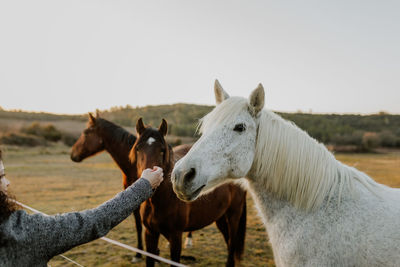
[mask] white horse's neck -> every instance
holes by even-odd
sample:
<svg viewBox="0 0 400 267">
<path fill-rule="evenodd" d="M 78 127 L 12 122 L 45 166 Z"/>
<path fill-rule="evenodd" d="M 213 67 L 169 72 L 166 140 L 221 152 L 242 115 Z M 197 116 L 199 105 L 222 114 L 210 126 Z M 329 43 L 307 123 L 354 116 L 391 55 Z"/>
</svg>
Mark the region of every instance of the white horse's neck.
<svg viewBox="0 0 400 267">
<path fill-rule="evenodd" d="M 275 197 L 273 193 L 266 191 L 263 183 L 248 177 L 249 182 L 248 186 L 258 212 L 266 228 L 269 240 L 272 246 L 275 264 L 278 266 L 287 266 L 285 260 L 292 260 L 290 255 L 285 255 L 286 249 L 281 247 L 285 243 L 289 245 L 292 244 L 295 246 L 289 250 L 298 250 L 297 244 L 294 244 L 299 238 L 292 236 L 296 231 L 296 227 L 301 230 L 300 223 L 303 219 L 305 211 L 300 210 L 294 207 L 292 204 L 285 200 L 281 200 Z"/>
</svg>

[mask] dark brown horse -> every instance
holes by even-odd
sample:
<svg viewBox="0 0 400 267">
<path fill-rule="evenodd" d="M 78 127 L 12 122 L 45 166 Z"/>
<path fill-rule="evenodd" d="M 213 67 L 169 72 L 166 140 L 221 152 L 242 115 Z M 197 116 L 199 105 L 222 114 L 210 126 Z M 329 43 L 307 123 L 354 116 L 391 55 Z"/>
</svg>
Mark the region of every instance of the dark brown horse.
<svg viewBox="0 0 400 267">
<path fill-rule="evenodd" d="M 222 233 L 228 248 L 228 255 L 227 266 L 235 266 L 235 260 L 239 260 L 243 254 L 246 225 L 246 192 L 238 186 L 233 184 L 224 184 L 198 200 L 189 203 L 179 200 L 173 191 L 170 175 L 174 165 L 174 152 L 164 139 L 167 132 L 167 123 L 164 119 L 158 129 L 144 126 L 142 119 L 139 119 L 136 126 L 138 137 L 130 153 L 130 160 L 137 165 L 137 171 L 140 175 L 144 169 L 159 166 L 163 168 L 164 174 L 164 180 L 156 190 L 152 197 L 145 201 L 140 210 L 145 228 L 146 250 L 152 253 L 158 254 L 158 241 L 161 233 L 169 241 L 171 259 L 178 262 L 180 261 L 182 241 L 182 232 L 193 231 L 207 226 L 215 221 L 218 228 Z M 174 151 L 182 157 L 188 151 L 187 147 L 183 147 Z M 146 266 L 154 266 L 154 261 L 147 256 Z"/>
</svg>

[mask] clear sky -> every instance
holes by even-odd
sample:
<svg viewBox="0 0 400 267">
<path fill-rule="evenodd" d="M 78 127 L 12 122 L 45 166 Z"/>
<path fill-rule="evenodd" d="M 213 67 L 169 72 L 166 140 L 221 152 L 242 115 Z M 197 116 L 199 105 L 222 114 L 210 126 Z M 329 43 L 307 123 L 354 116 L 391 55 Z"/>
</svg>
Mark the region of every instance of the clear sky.
<svg viewBox="0 0 400 267">
<path fill-rule="evenodd" d="M 320 113 L 375 113 L 381 111 L 400 114 L 400 1 L 339 0 L 331 1 L 250 1 L 207 0 L 109 1 L 0 0 L 0 106 L 5 109 L 17 109 L 75 114 L 124 105 L 138 106 L 180 103 L 214 104 L 213 84 L 216 77 L 231 95 L 247 96 L 261 82 L 266 90 L 266 107 L 276 111 L 298 111 Z"/>
</svg>

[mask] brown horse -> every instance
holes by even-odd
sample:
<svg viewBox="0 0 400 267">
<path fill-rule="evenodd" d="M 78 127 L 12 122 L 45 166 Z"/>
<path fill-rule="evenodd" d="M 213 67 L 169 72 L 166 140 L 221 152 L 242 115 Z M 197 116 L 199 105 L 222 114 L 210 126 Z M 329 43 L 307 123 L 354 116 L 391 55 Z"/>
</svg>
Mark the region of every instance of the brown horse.
<svg viewBox="0 0 400 267">
<path fill-rule="evenodd" d="M 107 120 L 100 118 L 98 114 L 96 114 L 96 118 L 89 112 L 89 120 L 86 128 L 72 147 L 71 156 L 72 161 L 79 162 L 104 150 L 108 152 L 121 170 L 123 178 L 123 185 L 124 189 L 137 180 L 137 174 L 136 165 L 133 165 L 129 160 L 129 153 L 136 140 L 135 136 L 124 129 Z M 139 249 L 143 249 L 142 232 L 142 226 L 139 208 L 133 212 L 135 220 L 138 244 L 137 245 Z M 141 258 L 141 254 L 137 253 L 134 257 L 138 259 Z"/>
<path fill-rule="evenodd" d="M 173 191 L 170 175 L 174 165 L 174 152 L 164 138 L 167 132 L 167 123 L 164 119 L 158 129 L 144 126 L 142 119 L 139 119 L 136 126 L 138 137 L 130 153 L 131 162 L 136 164 L 138 173 L 141 173 L 144 169 L 159 166 L 163 168 L 164 174 L 164 180 L 156 190 L 152 197 L 145 201 L 140 210 L 145 228 L 146 248 L 148 252 L 158 254 L 158 242 L 160 233 L 170 242 L 170 255 L 172 260 L 179 262 L 181 253 L 182 233 L 188 231 L 193 231 L 207 226 L 215 221 L 218 228 L 222 233 L 228 248 L 228 254 L 227 266 L 235 266 L 235 260 L 239 260 L 243 254 L 246 225 L 246 192 L 238 186 L 233 184 L 224 184 L 198 200 L 189 203 L 179 200 Z M 175 151 L 181 157 L 188 151 L 187 147 L 183 147 Z M 154 260 L 147 256 L 146 266 L 154 266 Z"/>
</svg>

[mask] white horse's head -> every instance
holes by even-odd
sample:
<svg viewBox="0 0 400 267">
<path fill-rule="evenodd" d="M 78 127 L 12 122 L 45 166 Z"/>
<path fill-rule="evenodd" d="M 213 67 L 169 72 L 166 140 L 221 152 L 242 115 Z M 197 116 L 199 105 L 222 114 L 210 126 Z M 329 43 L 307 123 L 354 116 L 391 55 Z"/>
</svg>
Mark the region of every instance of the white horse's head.
<svg viewBox="0 0 400 267">
<path fill-rule="evenodd" d="M 201 192 L 204 192 L 230 179 L 239 178 L 246 176 L 250 170 L 252 166 L 255 153 L 255 148 L 257 136 L 258 117 L 264 105 L 264 90 L 261 84 L 253 91 L 248 99 L 237 97 L 230 97 L 223 89 L 216 79 L 214 88 L 217 105 L 214 110 L 205 116 L 201 121 L 200 131 L 202 134 L 201 138 L 195 143 L 187 155 L 177 162 L 172 174 L 173 188 L 178 197 L 183 200 L 190 201 L 195 200 Z"/>
</svg>

